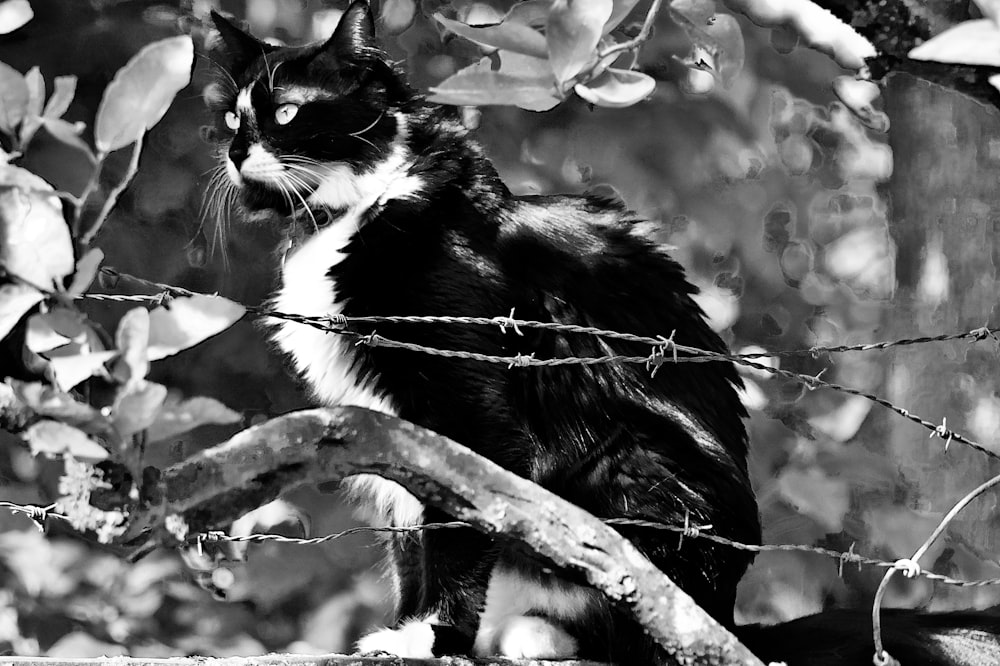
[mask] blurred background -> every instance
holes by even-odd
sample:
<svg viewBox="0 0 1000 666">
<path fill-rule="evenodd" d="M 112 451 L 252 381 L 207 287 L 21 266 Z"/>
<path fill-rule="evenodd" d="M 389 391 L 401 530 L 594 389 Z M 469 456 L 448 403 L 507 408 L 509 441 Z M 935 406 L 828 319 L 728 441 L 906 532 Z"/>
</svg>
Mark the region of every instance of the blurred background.
<svg viewBox="0 0 1000 666">
<path fill-rule="evenodd" d="M 968 330 L 993 321 L 1000 220 L 1000 125 L 995 111 L 911 78 L 891 78 L 882 102 L 893 126 L 888 134 L 870 132 L 836 102 L 829 84 L 845 72 L 821 54 L 797 47 L 794 33 L 759 29 L 740 17 L 746 64 L 730 85 L 700 96 L 686 92 L 684 58 L 691 44 L 664 12 L 639 62 L 659 82 L 653 98 L 627 109 L 590 108 L 575 98 L 544 114 L 491 106 L 466 115 L 507 183 L 518 194 L 613 189 L 635 210 L 659 224 L 661 239 L 687 268 L 714 327 L 739 352 L 850 344 Z M 251 545 L 247 560 L 195 576 L 174 552 L 158 552 L 132 565 L 66 534 L 41 535 L 26 517 L 0 512 L 0 654 L 87 656 L 249 655 L 271 651 L 348 651 L 360 632 L 387 617 L 386 591 L 376 542 L 363 534 L 321 546 Z M 955 500 L 1000 469 L 983 455 L 943 440 L 861 398 L 752 373 L 746 375 L 752 447 L 750 464 L 768 543 L 812 544 L 894 560 L 912 554 Z M 235 227 L 220 241 L 201 212 L 208 171 L 217 163 L 201 92 L 211 79 L 210 61 L 199 56 L 193 80 L 147 139 L 138 175 L 96 242 L 112 267 L 137 276 L 256 304 L 272 289 L 277 237 L 266 228 Z M 35 20 L 0 40 L 0 60 L 23 73 L 37 64 L 46 80 L 69 73 L 79 77 L 77 96 L 66 118 L 91 124 L 104 87 L 130 56 L 154 39 L 189 32 L 203 54 L 210 8 L 244 19 L 258 36 L 294 44 L 328 37 L 346 3 L 335 0 L 176 0 L 169 2 L 110 0 L 32 0 Z M 779 366 L 878 394 L 928 419 L 965 433 L 1000 453 L 1000 392 L 996 342 L 946 342 L 879 352 L 783 357 Z M 149 455 L 162 462 L 179 459 L 257 422 L 309 403 L 253 323 L 245 322 L 187 352 L 155 363 L 150 377 L 184 396 L 211 395 L 245 416 L 238 426 L 202 428 Z M 833 606 L 868 605 L 881 574 L 805 553 L 770 553 L 759 556 L 741 586 L 737 618 L 744 622 L 779 622 Z M 380 4 L 380 33 L 421 90 L 479 58 L 475 45 L 444 33 L 428 16 L 438 10 L 470 23 L 495 22 L 513 2 L 509 0 L 399 0 Z M 921 562 L 926 568 L 968 579 L 1000 576 L 994 494 L 971 506 Z M 336 492 L 297 491 L 261 518 L 256 530 L 323 535 L 356 524 Z M 13 437 L 0 432 L 0 500 L 47 504 L 40 481 L 47 472 Z M 1000 597 L 995 587 L 964 590 L 896 578 L 886 605 L 942 609 L 990 606 Z M 79 194 L 90 169 L 82 155 L 41 132 L 22 163 L 62 189 Z M 89 316 L 111 329 L 128 306 L 87 303 Z M 109 161 L 107 182 L 124 170 L 128 152 Z M 649 3 L 641 1 L 628 23 L 641 22 Z M 227 597 L 218 600 L 199 581 Z"/>
</svg>

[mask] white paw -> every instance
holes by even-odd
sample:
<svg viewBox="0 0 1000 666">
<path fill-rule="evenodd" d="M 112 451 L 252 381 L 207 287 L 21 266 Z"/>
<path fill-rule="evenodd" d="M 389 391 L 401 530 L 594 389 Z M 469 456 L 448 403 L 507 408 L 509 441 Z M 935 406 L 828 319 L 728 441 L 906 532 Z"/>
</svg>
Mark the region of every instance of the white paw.
<svg viewBox="0 0 1000 666">
<path fill-rule="evenodd" d="M 433 658 L 434 633 L 430 623 L 426 620 L 416 620 L 405 623 L 398 629 L 386 629 L 378 630 L 368 634 L 360 639 L 357 644 L 356 649 L 358 653 L 383 652 L 406 658 Z"/>
<path fill-rule="evenodd" d="M 542 617 L 528 616 L 514 616 L 507 619 L 496 631 L 493 642 L 493 652 L 498 655 L 509 658 L 544 659 L 563 659 L 577 656 L 577 641 L 561 627 Z"/>
</svg>

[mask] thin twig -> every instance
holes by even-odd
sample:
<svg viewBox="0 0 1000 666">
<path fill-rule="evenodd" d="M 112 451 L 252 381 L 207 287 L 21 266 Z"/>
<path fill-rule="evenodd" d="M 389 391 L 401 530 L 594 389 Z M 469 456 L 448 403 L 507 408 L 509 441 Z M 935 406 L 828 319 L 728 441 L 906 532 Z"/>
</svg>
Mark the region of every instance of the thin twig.
<svg viewBox="0 0 1000 666">
<path fill-rule="evenodd" d="M 127 170 L 122 179 L 110 192 L 99 214 L 88 230 L 81 235 L 79 243 L 80 247 L 87 247 L 101 228 L 121 195 L 131 182 L 137 173 L 143 144 L 144 130 L 139 133 L 133 145 L 131 157 Z"/>
<path fill-rule="evenodd" d="M 639 33 L 632 39 L 612 45 L 598 53 L 598 61 L 603 61 L 610 56 L 626 51 L 633 50 L 637 48 L 649 38 L 653 25 L 661 7 L 662 0 L 653 0 L 648 11 Z"/>
</svg>

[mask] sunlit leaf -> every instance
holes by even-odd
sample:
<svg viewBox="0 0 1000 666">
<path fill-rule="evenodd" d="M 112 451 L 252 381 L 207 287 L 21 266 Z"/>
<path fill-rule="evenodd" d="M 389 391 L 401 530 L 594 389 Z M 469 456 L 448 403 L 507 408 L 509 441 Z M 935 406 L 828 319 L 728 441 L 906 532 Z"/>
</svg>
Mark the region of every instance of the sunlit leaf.
<svg viewBox="0 0 1000 666">
<path fill-rule="evenodd" d="M 381 26 L 390 34 L 397 34 L 404 31 L 412 24 L 415 17 L 416 9 L 416 5 L 415 0 L 384 0 L 381 4 L 380 14 Z"/>
<path fill-rule="evenodd" d="M 615 29 L 628 15 L 634 7 L 638 4 L 638 0 L 614 0 L 611 14 L 603 28 L 602 33 L 606 35 Z"/>
<path fill-rule="evenodd" d="M 449 19 L 440 14 L 435 14 L 434 18 L 449 30 L 480 45 L 493 49 L 504 49 L 542 59 L 547 58 L 547 50 L 546 39 L 541 33 L 529 26 L 515 22 L 506 22 L 493 25 L 477 26 L 471 26 L 461 22 Z"/>
<path fill-rule="evenodd" d="M 59 288 L 63 278 L 71 273 L 74 266 L 73 247 L 68 226 L 63 217 L 61 202 L 46 182 L 25 169 L 8 165 L 0 165 L 0 261 L 8 271 L 43 289 Z"/>
<path fill-rule="evenodd" d="M 124 388 L 119 394 L 112 408 L 112 422 L 119 434 L 124 438 L 128 437 L 149 427 L 155 420 L 167 396 L 167 390 L 165 386 L 153 382 L 143 381 Z"/>
<path fill-rule="evenodd" d="M 208 397 L 194 397 L 180 402 L 167 402 L 148 429 L 149 441 L 166 440 L 198 427 L 211 424 L 222 425 L 237 423 L 242 420 L 242 415 L 219 401 Z"/>
<path fill-rule="evenodd" d="M 91 432 L 107 432 L 111 425 L 100 412 L 89 405 L 78 401 L 69 394 L 55 387 L 39 382 L 24 382 L 14 380 L 10 383 L 18 398 L 35 413 L 40 416 L 53 418 Z"/>
<path fill-rule="evenodd" d="M 553 0 L 525 0 L 514 5 L 503 18 L 502 22 L 507 23 L 516 23 L 533 27 L 544 27 L 552 4 Z"/>
<path fill-rule="evenodd" d="M 105 90 L 99 107 L 95 124 L 95 144 L 99 153 L 108 153 L 136 141 L 141 133 L 155 125 L 166 112 L 175 95 L 189 83 L 193 64 L 193 42 L 189 36 L 177 36 L 154 42 L 146 46 L 115 74 L 114 78 Z"/>
<path fill-rule="evenodd" d="M 9 135 L 14 136 L 16 128 L 23 119 L 27 110 L 29 98 L 29 91 L 28 86 L 20 72 L 5 64 L 0 61 L 0 130 Z"/>
<path fill-rule="evenodd" d="M 35 65 L 24 76 L 25 83 L 28 89 L 28 100 L 25 111 L 25 117 L 20 128 L 20 140 L 22 147 L 29 142 L 40 125 L 40 118 L 45 97 L 45 83 L 39 68 Z"/>
<path fill-rule="evenodd" d="M 646 74 L 629 70 L 610 68 L 599 76 L 585 84 L 578 84 L 573 88 L 580 97 L 593 104 L 600 106 L 616 108 L 627 107 L 649 96 L 655 88 L 655 81 Z"/>
<path fill-rule="evenodd" d="M 70 338 L 63 335 L 54 330 L 46 314 L 35 314 L 29 318 L 25 336 L 25 345 L 30 351 L 40 354 L 47 352 L 70 342 Z"/>
<path fill-rule="evenodd" d="M 974 0 L 975 4 L 977 5 L 984 16 L 1000 26 L 1000 0 Z"/>
<path fill-rule="evenodd" d="M 44 118 L 61 118 L 65 113 L 74 99 L 77 81 L 77 76 L 56 76 L 53 82 L 54 88 L 53 93 L 46 104 L 43 113 Z"/>
<path fill-rule="evenodd" d="M 555 77 L 560 83 L 568 81 L 575 76 L 591 62 L 596 60 L 596 49 L 603 33 L 603 27 L 610 17 L 613 6 L 612 0 L 554 0 L 546 25 L 546 35 L 549 57 Z"/>
<path fill-rule="evenodd" d="M 960 23 L 950 28 L 910 51 L 908 55 L 911 59 L 927 61 L 985 66 L 1000 67 L 1000 28 L 992 19 L 979 19 Z"/>
<path fill-rule="evenodd" d="M 53 420 L 41 420 L 31 425 L 24 434 L 24 438 L 28 443 L 33 454 L 37 455 L 56 456 L 69 454 L 78 460 L 91 463 L 100 462 L 108 457 L 108 451 L 82 431 L 72 426 Z"/>
<path fill-rule="evenodd" d="M 92 283 L 96 276 L 104 257 L 103 251 L 98 248 L 92 248 L 85 253 L 81 259 L 77 261 L 76 268 L 68 293 L 75 295 L 79 295 L 85 293 Z"/>
<path fill-rule="evenodd" d="M 720 13 L 713 16 L 703 30 L 704 34 L 712 41 L 715 47 L 714 52 L 716 67 L 723 85 L 728 87 L 742 70 L 745 62 L 745 44 L 741 28 L 736 18 L 730 14 Z"/>
<path fill-rule="evenodd" d="M 7 34 L 21 27 L 30 21 L 33 17 L 33 11 L 28 0 L 6 0 L 0 4 L 0 34 Z"/>
<path fill-rule="evenodd" d="M 191 347 L 227 329 L 245 314 L 245 307 L 222 297 L 199 296 L 174 298 L 167 306 L 156 307 L 150 314 L 150 333 L 148 351 L 149 360 L 154 361 L 174 354 L 181 350 Z"/>
<path fill-rule="evenodd" d="M 101 351 L 67 356 L 53 357 L 49 359 L 50 367 L 53 373 L 56 384 L 62 391 L 69 391 L 83 381 L 95 375 L 105 375 L 104 365 L 117 355 L 117 351 Z"/>
<path fill-rule="evenodd" d="M 21 284 L 8 284 L 0 286 L 0 339 L 6 337 L 26 313 L 43 299 L 43 295 L 35 289 Z"/>
<path fill-rule="evenodd" d="M 115 335 L 116 345 L 121 355 L 115 365 L 113 373 L 118 381 L 128 384 L 144 379 L 149 370 L 149 361 L 147 353 L 147 347 L 150 335 L 150 319 L 148 310 L 144 307 L 137 307 L 128 311 L 120 320 Z"/>
<path fill-rule="evenodd" d="M 548 69 L 548 61 L 511 52 L 499 51 L 501 66 L 497 71 L 493 71 L 491 58 L 487 57 L 474 64 L 461 70 L 431 89 L 430 101 L 445 104 L 468 105 L 513 105 L 530 110 L 543 111 L 552 108 L 561 101 L 556 92 L 554 79 Z"/>
<path fill-rule="evenodd" d="M 58 118 L 51 118 L 43 117 L 40 122 L 50 134 L 58 140 L 84 153 L 92 163 L 97 161 L 90 147 L 81 137 L 82 132 L 86 127 L 83 122 L 71 123 Z"/>
</svg>

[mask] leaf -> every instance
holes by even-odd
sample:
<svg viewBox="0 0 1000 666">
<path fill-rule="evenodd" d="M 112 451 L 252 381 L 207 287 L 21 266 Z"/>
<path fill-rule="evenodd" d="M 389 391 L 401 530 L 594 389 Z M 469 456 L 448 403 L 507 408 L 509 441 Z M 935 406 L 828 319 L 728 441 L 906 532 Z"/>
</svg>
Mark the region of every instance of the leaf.
<svg viewBox="0 0 1000 666">
<path fill-rule="evenodd" d="M 103 375 L 105 371 L 104 365 L 119 353 L 116 351 L 100 351 L 94 352 L 49 358 L 49 364 L 54 376 L 55 383 L 62 391 L 69 391 L 84 380 L 96 375 Z"/>
<path fill-rule="evenodd" d="M 22 123 L 19 138 L 22 149 L 31 139 L 41 123 L 40 118 L 45 97 L 45 84 L 39 68 L 35 65 L 24 76 L 25 83 L 28 89 L 28 100 L 25 111 L 25 117 Z"/>
<path fill-rule="evenodd" d="M 438 13 L 432 17 L 449 30 L 471 41 L 493 50 L 504 49 L 542 59 L 547 58 L 547 50 L 546 39 L 541 33 L 529 26 L 516 22 L 505 22 L 493 25 L 477 26 L 471 26 L 461 22 L 449 19 Z"/>
<path fill-rule="evenodd" d="M 54 78 L 54 89 L 53 93 L 46 104 L 43 113 L 44 118 L 61 118 L 66 112 L 74 99 L 77 81 L 77 77 L 73 76 L 59 76 Z"/>
<path fill-rule="evenodd" d="M 85 293 L 93 282 L 104 258 L 104 254 L 102 250 L 98 248 L 90 248 L 76 264 L 76 269 L 68 293 L 75 296 Z"/>
<path fill-rule="evenodd" d="M 23 284 L 8 284 L 0 286 L 0 339 L 5 338 L 27 312 L 44 298 L 42 294 L 36 290 Z"/>
<path fill-rule="evenodd" d="M 166 306 L 158 307 L 150 312 L 150 333 L 148 351 L 148 357 L 150 361 L 161 359 L 193 346 L 227 329 L 245 314 L 244 307 L 225 298 L 199 295 L 197 296 L 175 298 Z"/>
<path fill-rule="evenodd" d="M 634 7 L 638 4 L 638 0 L 614 0 L 611 15 L 603 27 L 602 34 L 606 35 L 614 30 L 628 15 Z"/>
<path fill-rule="evenodd" d="M 742 70 L 745 62 L 745 44 L 740 26 L 736 18 L 729 14 L 720 13 L 713 16 L 702 30 L 714 47 L 712 51 L 715 59 L 715 66 L 724 86 L 728 87 Z"/>
<path fill-rule="evenodd" d="M 165 404 L 154 422 L 148 429 L 148 439 L 152 442 L 166 440 L 198 427 L 211 424 L 225 425 L 240 422 L 243 416 L 219 401 L 208 397 L 194 397 L 183 401 Z"/>
<path fill-rule="evenodd" d="M 498 51 L 501 63 L 500 70 L 493 71 L 491 58 L 487 57 L 472 65 L 461 70 L 431 89 L 430 101 L 445 104 L 468 105 L 515 105 L 529 110 L 540 111 L 548 110 L 562 101 L 556 92 L 554 79 L 548 69 L 548 61 L 511 52 Z"/>
<path fill-rule="evenodd" d="M 574 88 L 575 92 L 582 98 L 595 105 L 614 108 L 620 108 L 632 105 L 648 97 L 655 88 L 655 81 L 646 74 L 629 70 L 609 68 L 599 76 L 585 84 L 577 84 Z"/>
<path fill-rule="evenodd" d="M 116 399 L 111 411 L 113 425 L 123 439 L 146 429 L 155 421 L 167 395 L 167 390 L 165 386 L 152 382 L 143 381 L 129 386 L 122 390 Z"/>
<path fill-rule="evenodd" d="M 94 463 L 102 461 L 108 457 L 108 451 L 82 431 L 72 426 L 53 420 L 41 420 L 29 427 L 23 436 L 28 443 L 34 456 L 40 454 L 51 457 L 68 454 L 83 462 Z"/>
<path fill-rule="evenodd" d="M 33 11 L 28 0 L 6 0 L 0 4 L 0 34 L 7 34 L 23 26 L 33 18 Z"/>
<path fill-rule="evenodd" d="M 516 23 L 533 27 L 544 27 L 546 23 L 552 4 L 552 0 L 524 0 L 526 1 L 515 4 L 502 19 L 502 23 Z"/>
<path fill-rule="evenodd" d="M 62 142 L 83 152 L 89 159 L 92 163 L 96 163 L 97 159 L 94 155 L 90 147 L 80 136 L 86 126 L 83 122 L 70 123 L 64 120 L 57 118 L 51 118 L 43 117 L 40 122 L 53 137 Z"/>
<path fill-rule="evenodd" d="M 28 104 L 29 94 L 28 86 L 21 74 L 10 66 L 0 62 L 0 131 L 14 137 L 16 128 L 24 118 Z"/>
<path fill-rule="evenodd" d="M 602 36 L 603 28 L 610 17 L 613 7 L 613 0 L 554 0 L 546 25 L 546 35 L 549 57 L 555 77 L 561 83 L 569 81 L 596 58 L 596 49 Z"/>
<path fill-rule="evenodd" d="M 948 29 L 910 51 L 907 57 L 916 60 L 961 64 L 1000 67 L 1000 29 L 994 21 L 989 19 L 979 19 L 960 23 Z"/>
<path fill-rule="evenodd" d="M 385 0 L 381 3 L 380 16 L 381 26 L 390 34 L 398 34 L 406 30 L 412 24 L 415 17 L 416 9 L 416 5 L 414 0 Z"/>
<path fill-rule="evenodd" d="M 984 16 L 1000 26 L 1000 0 L 974 0 L 975 4 L 977 5 Z"/>
<path fill-rule="evenodd" d="M 114 367 L 113 375 L 116 379 L 124 384 L 130 384 L 144 379 L 149 370 L 149 360 L 147 354 L 147 348 L 150 332 L 150 320 L 149 313 L 145 307 L 137 307 L 128 311 L 120 320 L 115 335 L 116 343 L 120 356 Z"/>
<path fill-rule="evenodd" d="M 25 169 L 8 165 L 0 165 L 0 262 L 10 272 L 43 289 L 53 289 L 62 287 L 62 279 L 71 273 L 74 266 L 73 247 L 68 226 L 63 217 L 61 202 L 46 182 Z"/>
<path fill-rule="evenodd" d="M 27 324 L 25 339 L 25 346 L 31 351 L 38 354 L 42 354 L 51 350 L 69 343 L 71 339 L 54 330 L 46 314 L 35 314 L 30 317 Z"/>
<path fill-rule="evenodd" d="M 140 134 L 155 125 L 166 112 L 175 95 L 189 83 L 193 64 L 193 43 L 190 37 L 182 35 L 157 41 L 146 46 L 118 71 L 104 92 L 98 111 L 95 126 L 95 144 L 100 155 L 119 149 L 136 141 Z"/>
<path fill-rule="evenodd" d="M 19 399 L 39 416 L 53 418 L 91 432 L 105 433 L 110 431 L 110 424 L 100 412 L 89 405 L 77 401 L 69 394 L 49 385 L 38 382 L 24 382 L 13 380 L 11 386 Z"/>
</svg>

